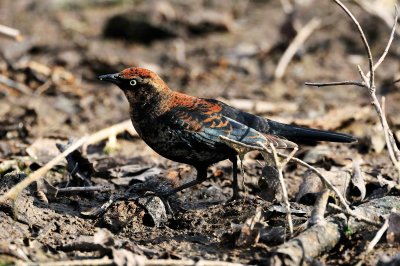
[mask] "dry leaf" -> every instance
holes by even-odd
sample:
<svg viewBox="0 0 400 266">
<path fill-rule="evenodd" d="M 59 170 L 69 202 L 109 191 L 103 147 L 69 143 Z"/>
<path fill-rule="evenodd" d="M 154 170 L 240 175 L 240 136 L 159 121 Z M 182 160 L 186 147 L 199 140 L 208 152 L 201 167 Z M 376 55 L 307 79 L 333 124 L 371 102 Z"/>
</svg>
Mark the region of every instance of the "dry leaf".
<svg viewBox="0 0 400 266">
<path fill-rule="evenodd" d="M 146 209 L 147 213 L 151 219 L 151 221 L 148 221 L 148 225 L 153 225 L 157 227 L 166 222 L 167 222 L 167 217 L 166 208 L 163 202 L 159 197 L 153 196 L 147 196 L 149 197 L 138 198 L 138 203 Z"/>
<path fill-rule="evenodd" d="M 364 178 L 365 180 L 363 172 L 361 171 L 360 164 L 356 159 L 354 162 L 353 160 L 353 173 L 351 178 L 351 182 L 353 185 L 353 186 L 357 188 L 357 195 L 352 195 L 354 199 L 358 200 L 357 201 L 363 201 L 366 195 L 366 188 Z"/>
</svg>

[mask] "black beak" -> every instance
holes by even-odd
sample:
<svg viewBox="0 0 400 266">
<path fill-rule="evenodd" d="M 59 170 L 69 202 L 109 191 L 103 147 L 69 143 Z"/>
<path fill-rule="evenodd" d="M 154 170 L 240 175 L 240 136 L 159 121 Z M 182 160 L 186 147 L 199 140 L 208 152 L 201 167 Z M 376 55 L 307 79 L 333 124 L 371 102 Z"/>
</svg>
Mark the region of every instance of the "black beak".
<svg viewBox="0 0 400 266">
<path fill-rule="evenodd" d="M 115 84 L 119 84 L 120 82 L 119 74 L 117 73 L 113 74 L 107 74 L 98 76 L 98 79 L 102 81 L 105 81 L 110 82 Z"/>
</svg>

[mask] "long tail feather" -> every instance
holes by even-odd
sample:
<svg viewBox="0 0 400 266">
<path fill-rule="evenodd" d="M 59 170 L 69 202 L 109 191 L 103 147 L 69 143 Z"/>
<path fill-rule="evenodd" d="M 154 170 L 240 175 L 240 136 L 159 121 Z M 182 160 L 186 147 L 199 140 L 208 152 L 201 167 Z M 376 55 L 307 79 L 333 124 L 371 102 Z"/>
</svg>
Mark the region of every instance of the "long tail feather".
<svg viewBox="0 0 400 266">
<path fill-rule="evenodd" d="M 351 135 L 347 134 L 339 133 L 331 131 L 327 131 L 315 129 L 306 128 L 298 126 L 289 125 L 270 120 L 268 121 L 269 129 L 270 133 L 286 138 L 289 140 L 317 141 L 321 141 L 340 142 L 349 143 L 357 141 L 357 139 Z"/>
</svg>

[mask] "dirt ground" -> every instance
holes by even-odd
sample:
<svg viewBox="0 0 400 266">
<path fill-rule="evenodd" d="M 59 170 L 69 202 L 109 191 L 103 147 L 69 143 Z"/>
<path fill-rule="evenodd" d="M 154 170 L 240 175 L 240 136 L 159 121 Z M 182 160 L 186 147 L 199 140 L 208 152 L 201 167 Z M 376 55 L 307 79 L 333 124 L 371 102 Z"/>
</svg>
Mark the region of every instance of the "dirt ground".
<svg viewBox="0 0 400 266">
<path fill-rule="evenodd" d="M 375 199 L 399 195 L 398 173 L 390 160 L 379 121 L 367 91 L 356 86 L 308 87 L 304 82 L 360 80 L 357 65 L 367 72 L 368 62 L 363 45 L 355 27 L 341 9 L 331 1 L 297 1 L 292 13 L 285 12 L 280 1 L 230 1 L 172 0 L 168 1 L 110 0 L 101 1 L 53 0 L 1 0 L 0 5 L 0 23 L 19 30 L 24 38 L 19 42 L 0 36 L 0 195 L 59 154 L 56 144 L 63 144 L 129 119 L 128 104 L 122 92 L 116 86 L 98 81 L 96 75 L 117 72 L 129 66 L 140 66 L 155 71 L 175 90 L 196 96 L 220 99 L 238 108 L 282 122 L 352 134 L 359 142 L 350 144 L 318 143 L 301 144 L 296 156 L 332 177 L 353 207 Z M 136 136 L 123 132 L 106 140 L 90 145 L 82 152 L 52 168 L 42 179 L 25 189 L 13 204 L 9 201 L 0 205 L 0 266 L 24 262 L 33 265 L 48 262 L 95 259 L 107 256 L 115 258 L 121 250 L 151 259 L 206 260 L 258 265 L 267 264 L 274 248 L 291 239 L 281 195 L 270 188 L 267 168 L 263 167 L 263 157 L 257 152 L 248 153 L 243 161 L 244 175 L 242 200 L 227 202 L 231 195 L 231 164 L 226 160 L 209 168 L 210 179 L 198 186 L 185 190 L 169 200 L 172 215 L 161 199 L 151 194 L 190 180 L 197 173 L 191 167 L 161 158 Z M 338 244 L 314 258 L 308 258 L 304 263 L 316 265 L 374 265 L 388 260 L 400 252 L 399 238 L 392 242 L 385 234 L 370 253 L 364 252 L 380 227 L 368 226 L 361 230 L 343 233 Z M 400 78 L 400 42 L 397 34 L 385 60 L 376 73 L 377 97 L 385 96 L 385 110 L 398 145 L 400 139 L 400 82 L 392 83 Z M 293 214 L 296 236 L 307 221 L 321 187 L 314 185 L 315 177 L 305 168 L 290 162 L 284 172 Z M 346 2 L 364 28 L 375 58 L 379 57 L 387 44 L 391 28 L 383 20 L 350 1 Z M 313 18 L 319 20 L 319 25 L 299 48 L 280 79 L 273 74 L 285 50 L 299 31 Z M 262 229 L 255 238 L 249 236 L 243 245 L 239 240 L 246 222 L 259 212 L 262 216 Z M 87 192 L 55 191 L 59 188 L 101 186 L 101 191 Z M 363 176 L 364 192 L 352 181 L 355 174 L 356 164 Z M 116 200 L 107 208 L 101 209 L 111 198 Z M 327 209 L 325 216 L 334 216 L 335 210 Z"/>
</svg>

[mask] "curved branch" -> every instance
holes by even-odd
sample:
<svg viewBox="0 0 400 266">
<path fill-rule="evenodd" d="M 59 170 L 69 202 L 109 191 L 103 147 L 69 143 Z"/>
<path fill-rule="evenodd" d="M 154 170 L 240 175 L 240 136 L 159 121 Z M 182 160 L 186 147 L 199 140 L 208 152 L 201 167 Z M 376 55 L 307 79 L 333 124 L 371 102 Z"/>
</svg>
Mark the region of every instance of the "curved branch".
<svg viewBox="0 0 400 266">
<path fill-rule="evenodd" d="M 384 60 L 388 52 L 393 41 L 395 32 L 398 19 L 398 9 L 396 4 L 395 7 L 395 17 L 391 32 L 389 40 L 385 49 L 383 53 L 377 62 L 373 67 L 373 72 L 375 71 Z M 369 73 L 366 75 L 369 76 Z"/>
<path fill-rule="evenodd" d="M 370 89 L 375 87 L 374 80 L 374 73 L 373 69 L 374 65 L 371 50 L 365 35 L 362 28 L 360 24 L 354 16 L 346 6 L 339 0 L 334 0 L 345 12 L 352 20 L 357 27 L 358 30 L 362 39 L 366 51 L 368 55 L 369 67 L 370 74 L 369 81 L 369 86 L 368 86 Z"/>
</svg>

